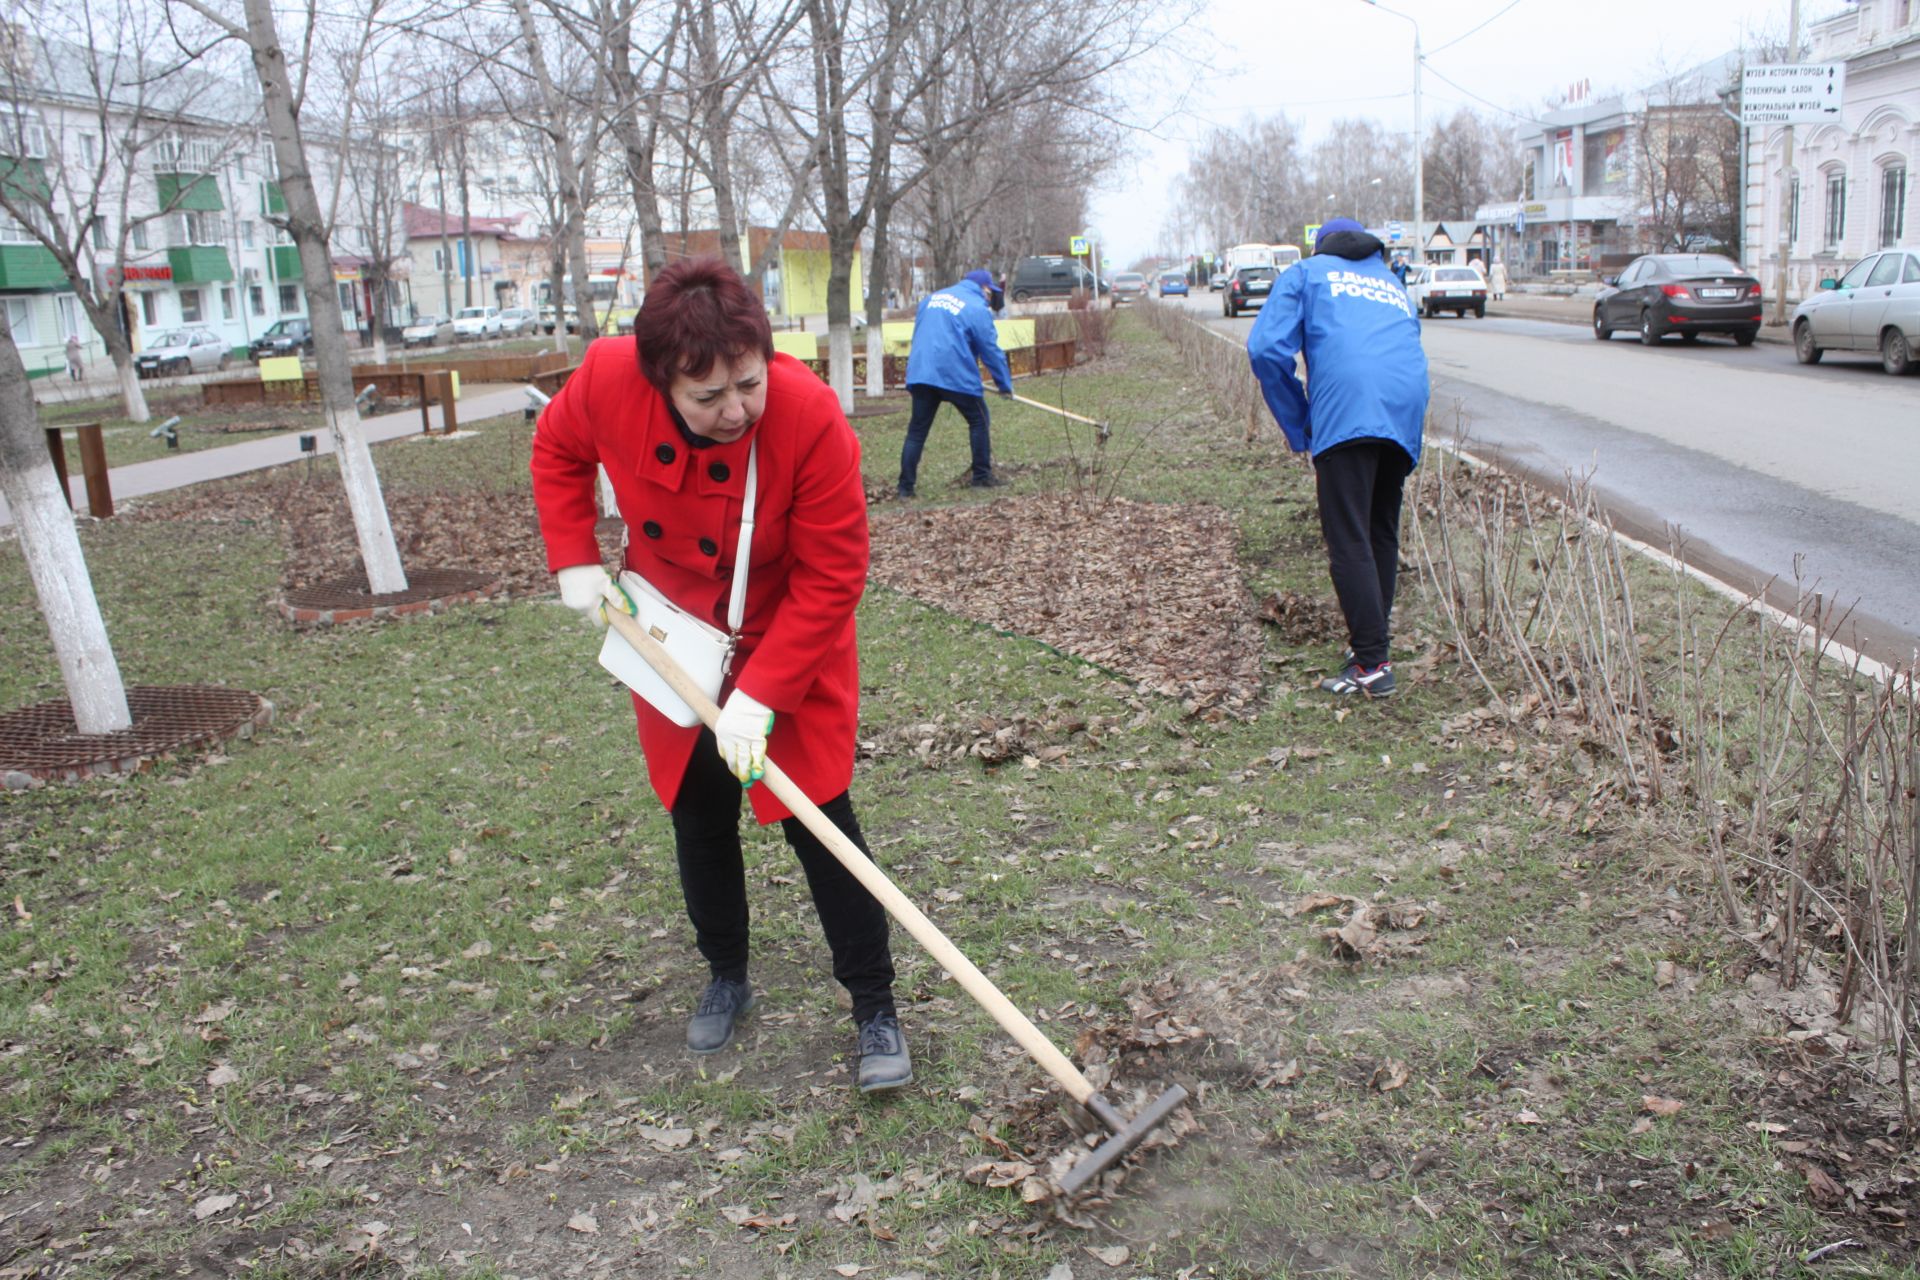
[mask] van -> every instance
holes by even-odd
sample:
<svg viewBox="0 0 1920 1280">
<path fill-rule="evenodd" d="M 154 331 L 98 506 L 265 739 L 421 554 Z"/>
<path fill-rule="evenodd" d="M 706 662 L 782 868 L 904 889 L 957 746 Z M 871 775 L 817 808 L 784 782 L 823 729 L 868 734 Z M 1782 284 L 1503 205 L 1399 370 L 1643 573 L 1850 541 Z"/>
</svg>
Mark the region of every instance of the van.
<svg viewBox="0 0 1920 1280">
<path fill-rule="evenodd" d="M 1077 289 L 1093 290 L 1095 283 L 1092 273 L 1072 258 L 1060 256 L 1042 256 L 1022 258 L 1008 282 L 1007 291 L 1013 302 L 1023 302 L 1038 298 L 1067 297 Z M 1099 281 L 1098 293 L 1103 296 L 1109 292 L 1107 282 Z"/>
</svg>

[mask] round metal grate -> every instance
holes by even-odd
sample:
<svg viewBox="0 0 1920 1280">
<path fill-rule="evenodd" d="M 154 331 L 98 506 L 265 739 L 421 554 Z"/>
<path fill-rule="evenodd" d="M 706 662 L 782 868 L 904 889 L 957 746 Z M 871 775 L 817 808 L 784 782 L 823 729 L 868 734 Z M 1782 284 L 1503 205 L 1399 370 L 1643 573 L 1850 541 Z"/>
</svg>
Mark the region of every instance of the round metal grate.
<svg viewBox="0 0 1920 1280">
<path fill-rule="evenodd" d="M 375 594 L 371 591 L 363 568 L 351 574 L 287 591 L 284 597 L 285 606 L 291 609 L 319 611 L 390 609 L 397 606 L 443 600 L 476 592 L 490 592 L 498 587 L 498 576 L 474 570 L 425 568 L 407 570 L 408 587 L 403 591 Z"/>
<path fill-rule="evenodd" d="M 69 701 L 61 698 L 0 715 L 0 773 L 16 772 L 43 779 L 69 779 L 105 773 L 131 772 L 154 755 L 200 745 L 221 742 L 268 722 L 272 706 L 254 693 L 238 689 L 200 685 L 133 686 L 126 690 L 133 726 L 113 734 L 78 734 Z"/>
</svg>

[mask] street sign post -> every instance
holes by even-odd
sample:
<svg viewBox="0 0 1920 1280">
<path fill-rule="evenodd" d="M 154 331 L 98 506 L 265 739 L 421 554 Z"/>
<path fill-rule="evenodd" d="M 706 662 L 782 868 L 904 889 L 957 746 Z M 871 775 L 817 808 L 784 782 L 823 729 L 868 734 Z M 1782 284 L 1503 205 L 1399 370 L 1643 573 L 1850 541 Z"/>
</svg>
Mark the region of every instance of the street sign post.
<svg viewBox="0 0 1920 1280">
<path fill-rule="evenodd" d="M 1088 237 L 1082 236 L 1074 236 L 1070 238 L 1069 256 L 1080 257 L 1086 257 L 1089 253 Z"/>
<path fill-rule="evenodd" d="M 1390 242 L 1397 243 L 1402 240 L 1404 233 L 1403 225 L 1398 221 L 1391 221 L 1386 225 Z"/>
<path fill-rule="evenodd" d="M 1740 123 L 1745 127 L 1814 123 L 1839 119 L 1844 96 L 1846 67 L 1844 63 L 1755 65 L 1744 68 L 1740 104 Z"/>
<path fill-rule="evenodd" d="M 1305 250 L 1308 255 L 1314 254 L 1317 236 L 1322 224 L 1306 224 L 1304 231 Z"/>
</svg>

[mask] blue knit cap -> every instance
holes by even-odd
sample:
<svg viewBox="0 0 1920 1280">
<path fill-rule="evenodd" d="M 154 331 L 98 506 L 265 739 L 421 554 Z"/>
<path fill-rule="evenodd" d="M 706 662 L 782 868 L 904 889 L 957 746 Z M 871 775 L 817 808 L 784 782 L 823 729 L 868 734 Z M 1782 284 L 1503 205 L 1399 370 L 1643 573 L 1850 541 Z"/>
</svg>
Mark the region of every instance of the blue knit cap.
<svg viewBox="0 0 1920 1280">
<path fill-rule="evenodd" d="M 983 269 L 977 269 L 967 273 L 962 280 L 990 290 L 996 287 L 990 273 Z"/>
<path fill-rule="evenodd" d="M 1316 234 L 1316 247 L 1332 234 L 1339 232 L 1355 232 L 1366 234 L 1366 228 L 1354 219 L 1346 217 L 1337 217 L 1321 225 Z"/>
</svg>

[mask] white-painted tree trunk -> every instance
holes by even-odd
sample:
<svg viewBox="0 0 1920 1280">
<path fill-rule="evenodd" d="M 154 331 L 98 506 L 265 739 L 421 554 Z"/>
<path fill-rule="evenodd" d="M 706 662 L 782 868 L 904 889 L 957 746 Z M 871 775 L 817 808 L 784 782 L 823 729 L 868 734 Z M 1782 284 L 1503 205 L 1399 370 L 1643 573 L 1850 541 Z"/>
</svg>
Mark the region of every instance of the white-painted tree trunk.
<svg viewBox="0 0 1920 1280">
<path fill-rule="evenodd" d="M 134 365 L 130 358 L 124 365 L 116 364 L 115 369 L 123 405 L 123 409 L 130 421 L 137 423 L 144 423 L 150 420 L 150 410 L 144 394 L 144 389 Z"/>
<path fill-rule="evenodd" d="M 371 351 L 373 363 L 380 365 L 386 364 L 389 358 L 388 347 L 380 321 L 376 319 L 374 323 L 374 332 L 372 340 Z"/>
<path fill-rule="evenodd" d="M 867 360 L 866 393 L 867 397 L 879 397 L 884 394 L 885 344 L 883 326 L 869 321 L 866 338 Z"/>
<path fill-rule="evenodd" d="M 829 364 L 830 384 L 838 396 L 843 413 L 851 413 L 854 407 L 853 347 L 850 321 L 842 321 L 829 326 Z"/>
<path fill-rule="evenodd" d="M 600 501 L 600 513 L 603 518 L 621 518 L 615 494 L 610 477 L 605 467 L 601 465 L 598 469 L 598 489 Z"/>
<path fill-rule="evenodd" d="M 373 456 L 362 431 L 357 410 L 350 401 L 344 411 L 326 405 L 325 412 L 371 592 L 381 594 L 405 591 L 408 585 L 392 530 Z"/>
<path fill-rule="evenodd" d="M 31 579 L 49 633 L 79 733 L 105 734 L 130 728 L 132 722 L 124 686 L 93 589 L 71 512 L 50 458 L 19 353 L 0 316 L 0 490 L 11 509 Z"/>
</svg>

